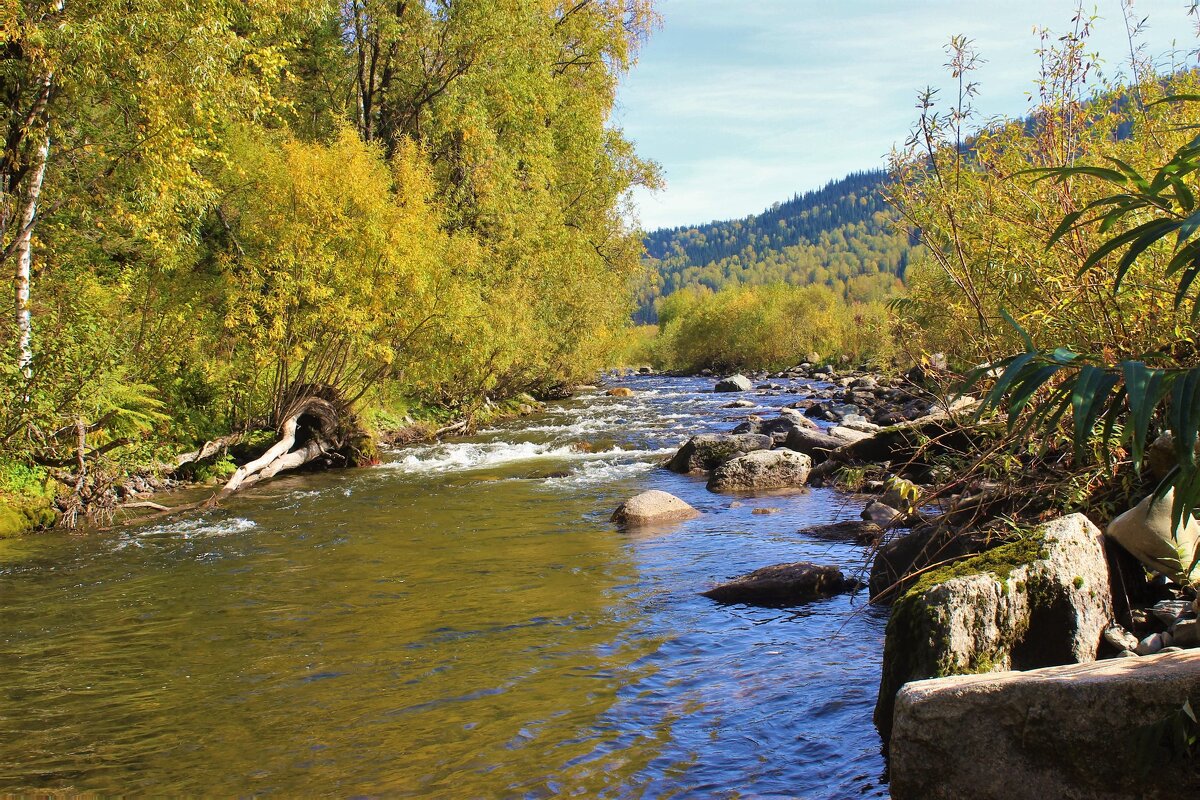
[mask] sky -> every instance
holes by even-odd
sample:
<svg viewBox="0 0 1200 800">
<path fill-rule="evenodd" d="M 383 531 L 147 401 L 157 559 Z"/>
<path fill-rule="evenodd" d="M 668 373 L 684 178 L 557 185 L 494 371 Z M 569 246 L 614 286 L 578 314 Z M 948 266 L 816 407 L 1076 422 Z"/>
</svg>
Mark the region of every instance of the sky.
<svg viewBox="0 0 1200 800">
<path fill-rule="evenodd" d="M 1077 0 L 657 0 L 663 24 L 641 49 L 639 61 L 620 86 L 615 121 L 637 145 L 640 154 L 661 164 L 668 186 L 655 194 L 639 190 L 634 198 L 642 226 L 648 229 L 743 217 L 854 171 L 883 167 L 890 148 L 903 142 L 917 117 L 917 92 L 926 86 L 943 87 L 942 98 L 950 99 L 945 47 L 953 34 L 969 36 L 986 62 L 974 75 L 981 92 L 973 103 L 982 117 L 1024 115 L 1038 70 L 1036 25 L 1061 33 L 1070 29 Z M 1148 19 L 1142 41 L 1161 64 L 1197 62 L 1189 52 L 1200 46 L 1188 0 L 1135 0 L 1132 15 Z M 1128 71 L 1129 49 L 1121 0 L 1100 0 L 1084 7 L 1099 16 L 1088 48 L 1100 54 L 1106 74 Z"/>
</svg>

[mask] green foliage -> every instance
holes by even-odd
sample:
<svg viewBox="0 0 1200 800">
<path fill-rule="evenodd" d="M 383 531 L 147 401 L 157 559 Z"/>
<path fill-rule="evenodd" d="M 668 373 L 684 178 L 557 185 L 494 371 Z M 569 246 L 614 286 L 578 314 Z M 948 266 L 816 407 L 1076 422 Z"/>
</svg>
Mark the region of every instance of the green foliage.
<svg viewBox="0 0 1200 800">
<path fill-rule="evenodd" d="M 641 277 L 640 236 L 625 222 L 629 189 L 657 183 L 657 167 L 639 159 L 611 119 L 616 87 L 655 20 L 649 0 L 562 3 L 528 0 L 421 3 L 236 0 L 97 2 L 36 0 L 0 10 L 0 89 L 7 146 L 0 165 L 0 262 L 12 271 L 13 213 L 30 193 L 30 168 L 47 136 L 52 144 L 33 241 L 33 365 L 31 378 L 18 368 L 14 308 L 0 318 L 0 458 L 46 465 L 73 487 L 92 473 L 116 474 L 233 431 L 275 426 L 285 406 L 306 392 L 334 389 L 360 410 L 388 406 L 394 397 L 441 415 L 472 413 L 487 403 L 572 380 L 604 365 L 632 310 L 629 288 Z"/>
<path fill-rule="evenodd" d="M 660 332 L 651 345 L 655 363 L 665 369 L 692 371 L 708 368 L 725 371 L 758 368 L 781 369 L 803 362 L 810 353 L 845 356 L 857 364 L 865 361 L 886 362 L 892 355 L 889 314 L 882 303 L 848 304 L 826 287 L 770 285 L 761 287 L 730 288 L 714 293 L 708 290 L 683 290 L 663 299 L 659 305 Z"/>
</svg>

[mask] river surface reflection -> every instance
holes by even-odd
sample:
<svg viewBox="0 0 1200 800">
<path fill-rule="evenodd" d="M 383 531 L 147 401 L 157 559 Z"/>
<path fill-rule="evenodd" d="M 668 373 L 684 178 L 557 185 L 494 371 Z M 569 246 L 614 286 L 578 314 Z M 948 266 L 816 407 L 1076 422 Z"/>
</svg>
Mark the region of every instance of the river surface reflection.
<svg viewBox="0 0 1200 800">
<path fill-rule="evenodd" d="M 236 497 L 220 511 L 176 521 L 83 536 L 47 535 L 0 543 L 0 791 L 156 794 L 476 797 L 886 797 L 879 743 L 870 719 L 878 682 L 884 618 L 860 597 L 839 597 L 790 611 L 719 606 L 697 594 L 714 582 L 779 561 L 812 560 L 855 568 L 864 558 L 858 547 L 805 539 L 797 528 L 852 516 L 859 510 L 828 491 L 741 500 L 707 493 L 702 480 L 654 468 L 683 440 L 695 432 L 731 429 L 748 411 L 722 408 L 731 396 L 711 394 L 711 381 L 647 377 L 628 379 L 634 398 L 586 395 L 461 441 L 397 451 L 380 468 L 280 479 Z M 647 487 L 669 490 L 705 512 L 700 518 L 645 535 L 617 530 L 607 519 L 618 502 Z M 747 396 L 770 410 L 804 395 Z"/>
</svg>

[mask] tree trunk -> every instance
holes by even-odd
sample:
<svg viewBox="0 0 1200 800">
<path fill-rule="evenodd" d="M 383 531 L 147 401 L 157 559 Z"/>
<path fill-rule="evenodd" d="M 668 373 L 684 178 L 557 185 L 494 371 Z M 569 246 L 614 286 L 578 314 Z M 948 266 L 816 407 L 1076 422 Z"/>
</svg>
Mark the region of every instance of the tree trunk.
<svg viewBox="0 0 1200 800">
<path fill-rule="evenodd" d="M 50 140 L 48 132 L 43 138 L 37 150 L 21 212 L 14 250 L 17 258 L 15 292 L 18 335 L 18 366 L 27 380 L 32 377 L 33 339 L 32 314 L 30 300 L 32 265 L 32 237 L 36 220 L 37 206 L 39 201 L 49 154 Z"/>
</svg>

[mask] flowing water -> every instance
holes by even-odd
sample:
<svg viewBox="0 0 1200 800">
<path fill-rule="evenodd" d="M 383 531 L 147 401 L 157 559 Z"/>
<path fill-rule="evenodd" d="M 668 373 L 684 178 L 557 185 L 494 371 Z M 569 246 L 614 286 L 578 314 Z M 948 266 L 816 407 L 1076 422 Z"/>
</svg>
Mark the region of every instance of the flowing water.
<svg viewBox="0 0 1200 800">
<path fill-rule="evenodd" d="M 864 558 L 859 547 L 805 539 L 796 529 L 853 515 L 857 510 L 829 491 L 744 499 L 709 494 L 700 479 L 654 469 L 689 434 L 731 428 L 748 411 L 720 408 L 731 396 L 708 393 L 711 380 L 631 378 L 632 399 L 585 395 L 463 441 L 397 451 L 379 468 L 280 479 L 237 496 L 221 510 L 193 518 L 84 536 L 47 535 L 0 543 L 0 792 L 89 791 L 105 794 L 412 796 L 448 798 L 540 797 L 886 797 L 878 738 L 870 720 L 878 679 L 884 618 L 860 597 L 840 597 L 789 610 L 717 605 L 697 594 L 712 583 L 769 564 L 803 559 L 854 567 Z M 671 491 L 705 512 L 699 519 L 642 534 L 616 529 L 607 518 L 620 501 L 648 487 Z M 797 397 L 752 397 L 770 410 Z"/>
</svg>

